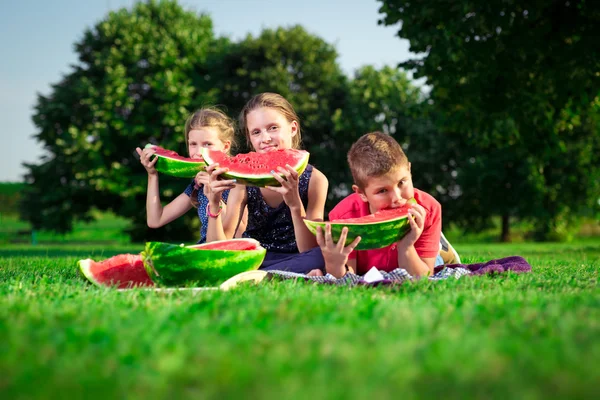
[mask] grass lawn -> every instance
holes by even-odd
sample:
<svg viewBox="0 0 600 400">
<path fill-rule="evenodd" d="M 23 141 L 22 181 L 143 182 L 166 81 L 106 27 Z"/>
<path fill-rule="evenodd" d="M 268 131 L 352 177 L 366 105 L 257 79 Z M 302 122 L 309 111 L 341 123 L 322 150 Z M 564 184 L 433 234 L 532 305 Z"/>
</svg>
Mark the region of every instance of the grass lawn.
<svg viewBox="0 0 600 400">
<path fill-rule="evenodd" d="M 600 293 L 597 286 L 600 263 L 600 238 L 573 244 L 456 244 L 466 262 L 477 262 L 512 254 L 523 255 L 533 266 L 532 274 L 464 278 L 456 280 L 407 284 L 391 289 L 330 287 L 289 281 L 264 283 L 256 287 L 241 287 L 229 292 L 212 291 L 169 295 L 135 290 L 123 292 L 93 287 L 80 277 L 74 265 L 79 258 L 104 258 L 124 251 L 138 252 L 142 246 L 38 245 L 5 245 L 0 248 L 0 398 L 13 399 L 46 398 L 367 398 L 591 398 L 600 395 Z"/>
</svg>

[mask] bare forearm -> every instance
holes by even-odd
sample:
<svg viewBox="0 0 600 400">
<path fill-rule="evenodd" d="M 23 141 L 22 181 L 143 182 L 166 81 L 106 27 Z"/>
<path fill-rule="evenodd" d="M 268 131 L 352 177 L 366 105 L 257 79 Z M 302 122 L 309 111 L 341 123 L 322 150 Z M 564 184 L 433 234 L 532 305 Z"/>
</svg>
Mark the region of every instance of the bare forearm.
<svg viewBox="0 0 600 400">
<path fill-rule="evenodd" d="M 429 276 L 433 274 L 433 269 L 425 262 L 420 258 L 413 245 L 411 245 L 405 248 L 398 247 L 398 263 L 399 267 L 407 269 L 405 270 L 414 277 L 424 277 Z"/>
<path fill-rule="evenodd" d="M 298 251 L 302 253 L 311 249 L 318 246 L 316 238 L 308 229 L 306 225 L 303 220 L 306 215 L 306 213 L 302 204 L 298 208 L 293 210 L 290 210 L 294 227 L 294 231 L 298 249 Z"/>
<path fill-rule="evenodd" d="M 215 218 L 208 215 L 207 240 L 209 242 L 228 239 L 224 231 L 222 217 L 222 212 Z M 219 208 L 219 203 L 212 204 L 212 201 L 209 205 L 209 210 L 213 215 L 217 213 Z"/>
<path fill-rule="evenodd" d="M 160 221 L 163 212 L 163 208 L 160 200 L 158 174 L 149 174 L 148 176 L 147 199 L 146 203 L 147 217 L 147 222 L 148 226 L 154 228 L 162 226 Z"/>
</svg>

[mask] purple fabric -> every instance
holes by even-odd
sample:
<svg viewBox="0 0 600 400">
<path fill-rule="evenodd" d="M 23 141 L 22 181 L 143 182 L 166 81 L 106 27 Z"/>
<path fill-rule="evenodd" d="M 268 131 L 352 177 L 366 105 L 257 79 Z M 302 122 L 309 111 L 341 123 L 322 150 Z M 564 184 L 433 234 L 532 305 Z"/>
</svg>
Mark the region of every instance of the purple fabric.
<svg viewBox="0 0 600 400">
<path fill-rule="evenodd" d="M 470 270 L 473 275 L 480 275 L 502 273 L 509 271 L 520 273 L 530 272 L 532 269 L 531 265 L 522 257 L 518 256 L 512 256 L 493 260 L 482 263 L 466 264 L 453 264 L 443 265 L 435 268 L 434 272 L 436 273 L 444 268 L 464 268 Z"/>
</svg>

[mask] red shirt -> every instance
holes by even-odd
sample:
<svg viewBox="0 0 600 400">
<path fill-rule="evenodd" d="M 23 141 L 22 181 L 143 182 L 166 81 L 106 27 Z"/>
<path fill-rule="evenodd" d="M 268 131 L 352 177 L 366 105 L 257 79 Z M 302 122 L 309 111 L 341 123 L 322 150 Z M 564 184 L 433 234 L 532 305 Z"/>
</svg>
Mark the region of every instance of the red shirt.
<svg viewBox="0 0 600 400">
<path fill-rule="evenodd" d="M 422 258 L 434 258 L 438 255 L 441 232 L 441 205 L 437 200 L 427 193 L 414 188 L 414 195 L 418 204 L 422 206 L 426 211 L 426 215 L 424 229 L 421 235 L 414 245 L 418 255 Z M 349 255 L 349 259 L 357 259 L 357 273 L 362 275 L 374 266 L 380 270 L 391 271 L 398 268 L 398 260 L 397 245 L 393 244 L 385 248 L 369 250 L 355 250 Z M 368 203 L 361 200 L 360 196 L 355 193 L 345 198 L 332 209 L 329 214 L 329 220 L 356 218 L 371 214 Z"/>
</svg>

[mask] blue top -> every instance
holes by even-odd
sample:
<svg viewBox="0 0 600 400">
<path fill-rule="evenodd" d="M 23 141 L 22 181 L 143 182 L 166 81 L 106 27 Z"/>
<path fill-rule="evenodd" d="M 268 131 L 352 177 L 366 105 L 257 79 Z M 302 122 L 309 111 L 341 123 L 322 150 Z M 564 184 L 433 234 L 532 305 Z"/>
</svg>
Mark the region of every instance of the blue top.
<svg viewBox="0 0 600 400">
<path fill-rule="evenodd" d="M 198 193 L 197 200 L 199 204 L 197 210 L 199 218 L 201 223 L 200 232 L 200 238 L 197 244 L 206 243 L 208 220 L 208 216 L 206 213 L 206 209 L 209 202 L 208 198 L 204 195 L 202 186 L 199 187 Z M 184 192 L 190 198 L 194 188 L 195 182 L 193 179 L 192 182 L 187 187 Z M 229 190 L 223 191 L 222 198 L 226 204 L 229 193 Z M 216 210 L 210 210 L 214 214 Z"/>
<path fill-rule="evenodd" d="M 247 195 L 248 219 L 247 228 L 242 237 L 254 238 L 259 241 L 261 245 L 269 251 L 283 253 L 298 253 L 298 251 L 290 209 L 283 201 L 275 208 L 269 206 L 265 201 L 258 187 L 246 186 Z M 313 168 L 309 163 L 299 179 L 299 193 L 302 202 L 306 210 L 308 202 L 308 187 Z"/>
</svg>

